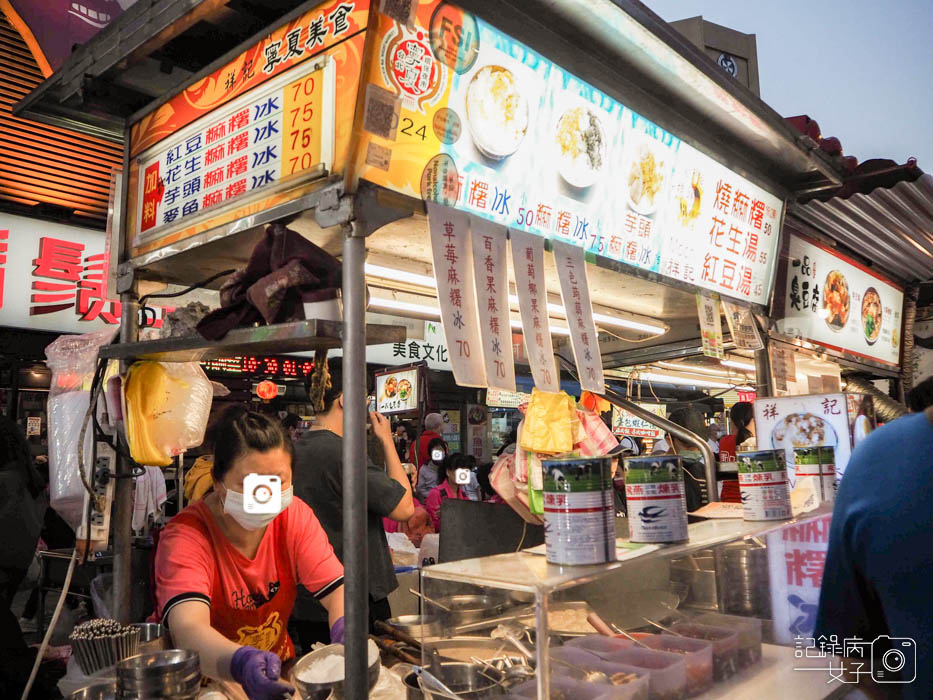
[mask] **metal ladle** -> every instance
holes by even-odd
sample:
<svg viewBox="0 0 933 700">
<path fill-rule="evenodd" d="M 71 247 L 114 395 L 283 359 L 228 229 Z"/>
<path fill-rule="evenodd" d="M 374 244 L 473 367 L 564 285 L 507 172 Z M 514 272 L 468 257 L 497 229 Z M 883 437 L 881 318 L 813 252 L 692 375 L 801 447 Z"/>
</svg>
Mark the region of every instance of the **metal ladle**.
<svg viewBox="0 0 933 700">
<path fill-rule="evenodd" d="M 613 623 L 610 623 L 611 628 L 616 632 L 620 634 L 634 643 L 646 649 L 652 649 L 650 647 L 626 632 L 619 627 Z"/>
<path fill-rule="evenodd" d="M 455 693 L 438 678 L 424 668 L 415 666 L 413 669 L 418 679 L 419 685 L 424 692 L 438 695 L 456 700 L 462 700 Z"/>
<path fill-rule="evenodd" d="M 422 599 L 422 600 L 440 608 L 449 614 L 455 612 L 449 607 L 433 599 L 429 598 L 422 593 L 413 589 L 414 588 L 409 588 L 409 592 Z"/>
<path fill-rule="evenodd" d="M 651 625 L 656 627 L 669 634 L 680 637 L 682 637 L 685 635 L 680 634 L 665 626 L 657 622 L 645 617 L 642 617 L 643 620 Z"/>
</svg>

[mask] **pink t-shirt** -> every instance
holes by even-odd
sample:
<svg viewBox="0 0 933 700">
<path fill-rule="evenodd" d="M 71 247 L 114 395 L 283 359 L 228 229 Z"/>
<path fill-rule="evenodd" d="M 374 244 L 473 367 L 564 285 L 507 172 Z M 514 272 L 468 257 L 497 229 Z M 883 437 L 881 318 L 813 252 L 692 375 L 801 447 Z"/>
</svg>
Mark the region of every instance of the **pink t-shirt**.
<svg viewBox="0 0 933 700">
<path fill-rule="evenodd" d="M 429 514 L 436 532 L 440 532 L 440 514 L 441 504 L 448 498 L 463 500 L 469 500 L 461 492 L 459 487 L 450 485 L 449 481 L 445 481 L 431 490 L 426 499 L 425 507 Z"/>
<path fill-rule="evenodd" d="M 294 656 L 294 647 L 286 629 L 294 605 L 298 583 L 303 584 L 319 600 L 343 585 L 343 567 L 335 555 L 324 531 L 310 507 L 296 497 L 287 509 L 267 527 L 255 558 L 249 559 L 234 547 L 220 529 L 208 506 L 202 501 L 195 502 L 172 519 L 161 534 L 156 555 L 156 579 L 157 619 L 164 621 L 173 606 L 189 600 L 198 600 L 210 605 L 211 626 L 236 643 L 274 652 L 284 661 Z"/>
</svg>

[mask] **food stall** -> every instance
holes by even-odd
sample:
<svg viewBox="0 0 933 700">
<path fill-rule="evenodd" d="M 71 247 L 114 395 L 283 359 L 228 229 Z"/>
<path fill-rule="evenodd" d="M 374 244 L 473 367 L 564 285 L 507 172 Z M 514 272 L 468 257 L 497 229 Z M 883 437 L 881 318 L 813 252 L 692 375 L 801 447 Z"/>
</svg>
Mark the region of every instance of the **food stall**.
<svg viewBox="0 0 933 700">
<path fill-rule="evenodd" d="M 697 313 L 715 294 L 763 315 L 773 288 L 785 199 L 802 186 L 840 182 L 831 160 L 805 146 L 768 107 L 741 90 L 641 4 L 620 7 L 610 2 L 463 2 L 464 9 L 445 2 L 342 2 L 338 0 L 261 13 L 268 21 L 245 36 L 237 12 L 221 3 L 138 3 L 74 55 L 66 66 L 16 108 L 21 115 L 85 129 L 124 142 L 125 162 L 114 199 L 111 282 L 124 304 L 119 343 L 101 348 L 101 357 L 124 362 L 149 358 L 163 363 L 342 348 L 346 413 L 344 439 L 345 509 L 354 514 L 344 534 L 347 612 L 346 696 L 366 697 L 365 481 L 356 476 L 365 460 L 366 346 L 405 342 L 404 327 L 376 322 L 373 313 L 441 320 L 455 377 L 460 385 L 515 390 L 510 334 L 521 329 L 537 390 L 560 387 L 554 351 L 585 390 L 604 393 L 604 366 L 623 365 L 652 341 L 652 358 L 678 358 L 695 345 Z M 245 266 L 271 223 L 281 222 L 342 261 L 340 294 L 315 299 L 306 319 L 235 327 L 222 336 L 137 340 L 139 298 L 155 289 L 221 285 L 215 275 Z M 635 572 L 626 565 L 534 574 L 543 557 L 520 553 L 523 569 L 501 587 L 534 594 L 539 672 L 535 693 L 547 698 L 550 681 L 546 623 L 551 591 Z M 129 620 L 131 479 L 117 478 L 113 505 L 115 616 Z M 614 395 L 614 402 L 698 446 L 712 479 L 713 459 L 705 441 Z M 682 554 L 759 533 L 710 525 L 711 536 L 697 533 Z M 201 22 L 224 27 L 223 39 L 195 44 Z M 452 564 L 437 569 L 437 581 L 459 574 Z M 117 458 L 116 476 L 130 476 L 128 461 Z M 463 575 L 473 585 L 490 570 L 480 562 L 481 574 Z M 424 589 L 432 596 L 432 569 L 427 570 Z"/>
</svg>

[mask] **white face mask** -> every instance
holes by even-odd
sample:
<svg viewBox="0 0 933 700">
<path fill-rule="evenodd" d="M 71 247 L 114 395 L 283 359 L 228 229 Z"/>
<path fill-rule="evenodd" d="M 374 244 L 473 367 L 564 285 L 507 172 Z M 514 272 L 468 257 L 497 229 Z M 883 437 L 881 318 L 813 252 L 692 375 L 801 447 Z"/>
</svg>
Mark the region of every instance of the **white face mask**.
<svg viewBox="0 0 933 700">
<path fill-rule="evenodd" d="M 433 461 L 438 464 L 444 461 L 445 456 L 444 451 L 436 450 L 431 453 L 432 462 Z"/>
<path fill-rule="evenodd" d="M 282 491 L 281 502 L 281 510 L 276 513 L 249 513 L 245 511 L 243 494 L 231 490 L 225 487 L 226 494 L 223 500 L 223 511 L 232 517 L 242 527 L 247 530 L 258 530 L 268 525 L 282 512 L 287 509 L 292 500 L 293 490 L 291 486 Z"/>
</svg>

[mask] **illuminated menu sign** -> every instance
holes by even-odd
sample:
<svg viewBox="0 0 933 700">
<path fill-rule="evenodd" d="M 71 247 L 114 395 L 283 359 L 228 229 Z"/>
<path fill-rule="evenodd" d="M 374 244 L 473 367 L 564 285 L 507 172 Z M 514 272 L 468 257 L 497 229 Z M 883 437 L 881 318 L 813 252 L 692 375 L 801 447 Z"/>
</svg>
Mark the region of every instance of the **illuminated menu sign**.
<svg viewBox="0 0 933 700">
<path fill-rule="evenodd" d="M 145 240 L 196 216 L 203 211 L 307 171 L 323 163 L 327 167 L 333 157 L 333 107 L 334 75 L 332 63 L 309 62 L 273 80 L 196 121 L 177 135 L 141 156 L 137 216 L 139 240 Z"/>
<path fill-rule="evenodd" d="M 420 4 L 413 29 L 382 16 L 370 80 L 380 89 L 367 92 L 368 114 L 386 116 L 364 122 L 365 161 L 357 164 L 362 177 L 397 190 L 460 209 L 512 228 L 559 240 L 637 268 L 746 302 L 766 304 L 770 297 L 783 200 L 707 156 L 664 129 L 481 20 L 444 2 Z"/>
<path fill-rule="evenodd" d="M 899 365 L 903 316 L 904 294 L 902 290 L 877 273 L 808 238 L 792 234 L 789 238 L 787 272 L 782 295 L 776 295 L 774 314 L 778 332 L 785 336 L 806 339 L 837 351 L 841 351 L 893 366 Z"/>
</svg>

